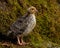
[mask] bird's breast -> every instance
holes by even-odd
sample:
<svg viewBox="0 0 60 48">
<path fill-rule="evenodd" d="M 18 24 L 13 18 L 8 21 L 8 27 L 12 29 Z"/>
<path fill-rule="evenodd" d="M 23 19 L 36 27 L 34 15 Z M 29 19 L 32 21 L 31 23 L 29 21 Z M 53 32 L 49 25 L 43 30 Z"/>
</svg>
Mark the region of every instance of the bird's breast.
<svg viewBox="0 0 60 48">
<path fill-rule="evenodd" d="M 33 30 L 36 24 L 36 19 L 34 14 L 30 14 L 28 20 L 27 19 L 28 22 L 27 23 L 28 25 L 24 33 L 22 34 L 26 35 Z"/>
<path fill-rule="evenodd" d="M 27 20 L 29 20 L 29 24 L 32 26 L 36 25 L 36 19 L 34 14 L 30 14 L 30 18 Z"/>
</svg>

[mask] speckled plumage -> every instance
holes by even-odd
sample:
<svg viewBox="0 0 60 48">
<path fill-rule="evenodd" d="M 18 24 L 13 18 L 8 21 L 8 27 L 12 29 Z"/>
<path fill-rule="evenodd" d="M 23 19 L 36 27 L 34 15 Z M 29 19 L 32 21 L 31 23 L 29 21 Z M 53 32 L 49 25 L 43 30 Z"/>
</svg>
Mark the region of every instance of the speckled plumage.
<svg viewBox="0 0 60 48">
<path fill-rule="evenodd" d="M 35 27 L 36 23 L 36 19 L 34 14 L 26 13 L 25 15 L 17 19 L 18 20 L 14 22 L 10 27 L 10 32 L 9 30 L 8 34 L 13 32 L 13 33 L 15 36 L 19 34 L 22 35 L 20 34 L 26 35 L 30 32 L 31 32 L 34 27 Z"/>
<path fill-rule="evenodd" d="M 13 36 L 17 37 L 17 43 L 20 45 L 24 45 L 28 44 L 23 41 L 23 36 L 24 36 L 30 33 L 34 28 L 36 24 L 36 20 L 35 15 L 36 11 L 37 11 L 35 7 L 31 6 L 31 7 L 27 9 L 27 13 L 23 16 L 21 17 L 10 26 L 10 31 L 6 34 L 8 35 L 12 33 L 13 35 Z"/>
<path fill-rule="evenodd" d="M 23 16 L 13 23 L 10 27 L 11 32 L 12 32 L 16 35 L 21 34 L 26 35 L 30 32 L 31 32 L 34 27 L 35 27 L 36 23 L 36 19 L 34 14 L 27 13 L 27 14 Z"/>
</svg>

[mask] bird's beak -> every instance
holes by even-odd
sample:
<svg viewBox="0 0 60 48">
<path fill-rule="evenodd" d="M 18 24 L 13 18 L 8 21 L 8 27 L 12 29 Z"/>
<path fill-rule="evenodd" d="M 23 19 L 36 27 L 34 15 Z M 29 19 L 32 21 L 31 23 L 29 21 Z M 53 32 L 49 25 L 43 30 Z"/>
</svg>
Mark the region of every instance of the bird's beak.
<svg viewBox="0 0 60 48">
<path fill-rule="evenodd" d="M 38 10 L 35 11 L 38 12 Z"/>
<path fill-rule="evenodd" d="M 36 15 L 38 15 L 38 10 L 36 10 Z"/>
</svg>

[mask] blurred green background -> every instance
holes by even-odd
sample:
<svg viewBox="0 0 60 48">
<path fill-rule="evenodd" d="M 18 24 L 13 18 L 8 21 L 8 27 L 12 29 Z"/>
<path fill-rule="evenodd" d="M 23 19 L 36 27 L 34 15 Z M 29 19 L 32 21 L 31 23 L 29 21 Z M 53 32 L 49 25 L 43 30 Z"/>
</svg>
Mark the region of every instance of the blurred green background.
<svg viewBox="0 0 60 48">
<path fill-rule="evenodd" d="M 27 8 L 31 6 L 33 6 L 37 8 L 38 12 L 36 15 L 37 24 L 33 31 L 26 37 L 24 37 L 25 40 L 29 42 L 31 42 L 29 43 L 33 45 L 28 45 L 23 47 L 19 46 L 17 47 L 20 48 L 58 48 L 59 47 L 60 48 L 60 0 L 0 0 L 0 32 L 5 35 L 6 35 L 6 34 L 9 29 L 9 28 L 12 24 L 12 22 L 13 24 L 15 20 L 16 21 L 19 17 L 24 15 L 27 11 Z M 16 47 L 18 46 L 13 44 L 12 46 L 12 44 L 8 47 L 13 48 L 18 48 Z M 5 48 L 5 46 L 0 46 L 0 48 Z M 1 42 L 0 44 L 2 44 Z M 8 48 L 7 46 L 6 48 Z"/>
</svg>

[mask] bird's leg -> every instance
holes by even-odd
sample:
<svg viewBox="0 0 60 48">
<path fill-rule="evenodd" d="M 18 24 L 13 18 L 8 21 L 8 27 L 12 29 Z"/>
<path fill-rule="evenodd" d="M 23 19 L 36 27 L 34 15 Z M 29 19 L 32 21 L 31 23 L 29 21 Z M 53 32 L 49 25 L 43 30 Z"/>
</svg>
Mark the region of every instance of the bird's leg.
<svg viewBox="0 0 60 48">
<path fill-rule="evenodd" d="M 21 39 L 22 45 L 26 45 L 30 43 L 28 43 L 24 42 L 23 38 L 23 34 L 21 37 Z"/>
<path fill-rule="evenodd" d="M 18 44 L 21 45 L 22 45 L 22 43 L 21 36 L 19 35 L 17 36 Z"/>
<path fill-rule="evenodd" d="M 21 40 L 23 45 L 26 45 L 26 42 L 23 41 L 23 36 L 21 36 Z"/>
<path fill-rule="evenodd" d="M 25 43 L 23 40 L 23 36 L 22 35 L 18 35 L 20 36 L 17 36 L 19 46 L 20 45 L 27 45 L 29 43 Z"/>
</svg>

